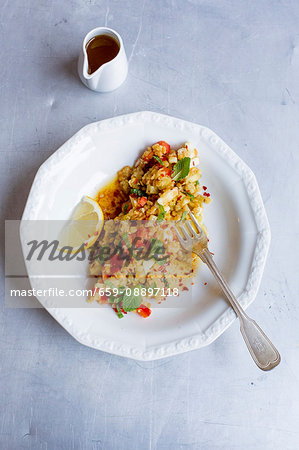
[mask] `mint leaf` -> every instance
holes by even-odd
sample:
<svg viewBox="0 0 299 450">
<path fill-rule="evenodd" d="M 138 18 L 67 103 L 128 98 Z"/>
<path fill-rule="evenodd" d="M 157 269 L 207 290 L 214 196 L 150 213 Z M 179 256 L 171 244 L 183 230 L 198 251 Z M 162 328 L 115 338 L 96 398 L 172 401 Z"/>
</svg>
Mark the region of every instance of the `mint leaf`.
<svg viewBox="0 0 299 450">
<path fill-rule="evenodd" d="M 141 295 L 135 296 L 133 293 L 131 296 L 127 296 L 125 293 L 122 299 L 122 306 L 124 311 L 129 312 L 127 311 L 132 311 L 136 309 L 140 306 L 142 302 L 142 298 Z M 132 292 L 134 292 L 134 289 L 132 289 Z"/>
<path fill-rule="evenodd" d="M 131 187 L 131 192 L 132 194 L 136 194 L 138 196 L 143 197 L 141 196 L 146 196 L 146 193 L 140 189 L 132 188 Z"/>
<path fill-rule="evenodd" d="M 104 279 L 104 284 L 105 284 L 112 289 L 116 288 L 116 287 L 112 282 L 107 279 L 105 281 Z"/>
<path fill-rule="evenodd" d="M 164 247 L 163 244 L 163 243 L 160 239 L 152 238 L 151 241 L 151 250 L 153 253 L 159 248 Z"/>
<path fill-rule="evenodd" d="M 121 311 L 121 307 L 117 304 L 116 306 L 117 310 L 117 314 L 119 318 L 123 318 L 124 317 Z"/>
<path fill-rule="evenodd" d="M 188 213 L 187 211 L 184 211 L 182 216 L 181 221 L 183 221 Z"/>
<path fill-rule="evenodd" d="M 163 206 L 164 205 L 162 205 L 158 203 L 159 211 L 158 217 L 157 220 L 158 223 L 162 221 L 163 221 L 164 218 L 166 214 L 166 212 Z"/>
<path fill-rule="evenodd" d="M 190 163 L 191 159 L 189 157 L 185 157 L 177 162 L 174 166 L 173 169 L 171 176 L 174 181 L 178 181 L 181 179 L 185 178 L 189 173 L 190 167 Z"/>
<path fill-rule="evenodd" d="M 124 233 L 122 236 L 122 240 L 123 240 L 125 244 L 128 249 L 131 249 L 132 246 L 130 241 L 129 238 L 128 232 Z"/>
<path fill-rule="evenodd" d="M 160 265 L 161 265 L 165 264 L 167 259 L 170 258 L 170 254 L 165 254 L 165 249 L 164 245 L 162 241 L 158 239 L 151 239 L 150 252 L 148 259 L 153 259 Z"/>
<path fill-rule="evenodd" d="M 190 193 L 186 192 L 183 193 L 187 195 L 192 199 L 190 200 L 194 200 L 194 195 Z"/>
<path fill-rule="evenodd" d="M 160 164 L 163 166 L 165 166 L 165 164 L 163 162 L 159 157 L 154 155 L 153 158 L 157 160 L 159 163 Z"/>
</svg>

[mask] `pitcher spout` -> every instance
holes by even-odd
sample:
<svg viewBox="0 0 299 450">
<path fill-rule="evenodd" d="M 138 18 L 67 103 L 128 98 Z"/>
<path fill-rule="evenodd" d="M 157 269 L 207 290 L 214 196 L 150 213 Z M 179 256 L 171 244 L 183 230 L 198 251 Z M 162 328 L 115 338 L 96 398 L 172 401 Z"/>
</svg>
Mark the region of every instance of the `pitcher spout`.
<svg viewBox="0 0 299 450">
<path fill-rule="evenodd" d="M 85 81 L 85 83 L 90 89 L 95 90 L 100 82 L 100 78 L 102 74 L 103 70 L 103 67 L 98 68 L 96 71 L 90 74 L 89 71 L 88 60 L 87 55 L 84 55 L 83 72 L 83 77 Z"/>
<path fill-rule="evenodd" d="M 83 47 L 78 61 L 78 73 L 83 84 L 85 84 L 89 89 L 96 90 L 99 83 L 103 68 L 101 67 L 96 71 L 92 74 L 88 73 L 88 58 L 86 52 L 84 48 Z"/>
</svg>

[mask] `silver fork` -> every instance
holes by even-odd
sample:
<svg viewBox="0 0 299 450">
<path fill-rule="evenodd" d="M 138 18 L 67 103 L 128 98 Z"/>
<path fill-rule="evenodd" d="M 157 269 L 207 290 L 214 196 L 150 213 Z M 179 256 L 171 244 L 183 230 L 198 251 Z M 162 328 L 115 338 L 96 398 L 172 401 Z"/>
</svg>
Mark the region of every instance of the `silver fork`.
<svg viewBox="0 0 299 450">
<path fill-rule="evenodd" d="M 245 342 L 254 361 L 259 368 L 265 371 L 271 370 L 280 363 L 280 354 L 272 343 L 255 321 L 248 316 L 237 300 L 223 276 L 216 265 L 208 249 L 208 241 L 205 234 L 194 215 L 189 211 L 190 218 L 194 226 L 188 221 L 180 221 L 176 223 L 175 230 L 181 245 L 185 250 L 193 252 L 198 255 L 203 262 L 208 266 L 221 288 L 225 296 L 230 303 L 240 321 L 240 329 Z"/>
</svg>

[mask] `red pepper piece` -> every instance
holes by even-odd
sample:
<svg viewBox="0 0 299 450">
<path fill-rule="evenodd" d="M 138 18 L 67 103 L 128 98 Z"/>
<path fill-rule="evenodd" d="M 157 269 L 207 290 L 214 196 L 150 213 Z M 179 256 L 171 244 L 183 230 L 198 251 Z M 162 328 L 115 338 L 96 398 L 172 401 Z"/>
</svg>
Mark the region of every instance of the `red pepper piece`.
<svg viewBox="0 0 299 450">
<path fill-rule="evenodd" d="M 167 176 L 171 176 L 171 169 L 164 167 L 162 170 L 162 167 L 159 171 L 162 177 Z"/>
<path fill-rule="evenodd" d="M 101 296 L 101 300 L 107 302 L 109 297 L 105 294 Z"/>
<path fill-rule="evenodd" d="M 170 145 L 164 141 L 158 141 L 158 144 L 164 147 L 166 151 L 165 152 L 167 155 L 170 151 Z"/>
<path fill-rule="evenodd" d="M 140 197 L 138 201 L 138 205 L 142 207 L 146 204 L 147 200 L 147 198 L 145 197 Z"/>
<path fill-rule="evenodd" d="M 144 247 L 144 244 L 142 240 L 138 240 L 135 245 L 137 247 L 135 248 L 140 248 Z"/>
<path fill-rule="evenodd" d="M 124 310 L 122 306 L 120 307 L 121 313 L 126 314 L 127 314 L 127 311 L 124 311 Z"/>
<path fill-rule="evenodd" d="M 115 255 L 114 254 L 110 260 L 111 267 L 110 271 L 110 275 L 111 275 L 118 271 L 122 266 L 123 261 L 122 260 L 119 256 L 120 255 L 116 254 Z"/>
<path fill-rule="evenodd" d="M 148 237 L 149 233 L 148 229 L 144 227 L 139 227 L 139 229 L 137 231 L 136 236 L 141 237 L 139 238 L 146 239 Z"/>
<path fill-rule="evenodd" d="M 137 313 L 142 316 L 141 317 L 145 318 L 149 317 L 152 311 L 151 310 L 151 309 L 142 304 L 137 310 Z"/>
</svg>

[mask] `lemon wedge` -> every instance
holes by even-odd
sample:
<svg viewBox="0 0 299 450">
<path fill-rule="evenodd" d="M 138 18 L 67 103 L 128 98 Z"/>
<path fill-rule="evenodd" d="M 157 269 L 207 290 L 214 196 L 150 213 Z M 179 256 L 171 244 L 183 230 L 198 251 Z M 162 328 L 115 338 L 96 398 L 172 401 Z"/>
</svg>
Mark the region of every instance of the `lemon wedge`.
<svg viewBox="0 0 299 450">
<path fill-rule="evenodd" d="M 66 224 L 63 228 L 59 236 L 59 245 L 61 249 L 68 247 L 67 252 L 76 253 L 81 248 L 87 249 L 96 241 L 102 229 L 104 218 L 102 210 L 96 201 L 89 197 L 85 196 L 75 209 L 70 220 Z"/>
</svg>

